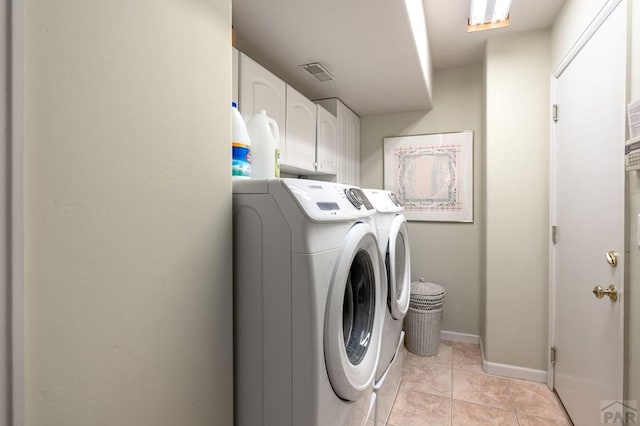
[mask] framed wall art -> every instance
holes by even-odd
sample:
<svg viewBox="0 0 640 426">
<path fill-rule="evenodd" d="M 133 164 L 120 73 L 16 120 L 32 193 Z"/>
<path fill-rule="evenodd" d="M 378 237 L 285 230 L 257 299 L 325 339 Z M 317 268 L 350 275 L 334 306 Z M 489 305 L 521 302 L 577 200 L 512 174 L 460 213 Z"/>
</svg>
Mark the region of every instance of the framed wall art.
<svg viewBox="0 0 640 426">
<path fill-rule="evenodd" d="M 384 188 L 393 191 L 404 205 L 404 213 L 408 220 L 423 221 L 473 222 L 473 131 L 409 136 L 388 137 L 384 138 Z"/>
</svg>

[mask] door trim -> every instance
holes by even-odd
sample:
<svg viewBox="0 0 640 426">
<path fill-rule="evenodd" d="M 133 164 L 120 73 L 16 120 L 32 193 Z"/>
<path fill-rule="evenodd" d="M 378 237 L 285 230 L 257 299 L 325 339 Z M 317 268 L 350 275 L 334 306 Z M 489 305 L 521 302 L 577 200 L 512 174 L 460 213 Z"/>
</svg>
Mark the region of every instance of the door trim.
<svg viewBox="0 0 640 426">
<path fill-rule="evenodd" d="M 623 0 L 608 0 L 571 47 L 561 60 L 552 73 L 552 76 L 557 79 L 562 74 L 577 55 L 616 8 Z"/>
<path fill-rule="evenodd" d="M 6 319 L 9 323 L 9 366 L 10 371 L 9 396 L 10 400 L 9 425 L 22 426 L 25 420 L 24 347 L 24 289 L 23 285 L 24 213 L 24 97 L 24 0 L 9 1 L 8 20 L 10 39 L 8 47 L 9 56 L 8 61 L 9 80 L 7 84 L 8 90 L 8 122 L 9 136 L 6 141 L 8 157 L 8 165 L 7 184 L 9 192 L 8 202 L 9 256 L 8 261 L 9 277 L 7 290 L 9 315 Z"/>
<path fill-rule="evenodd" d="M 554 365 L 551 359 L 550 352 L 555 343 L 556 299 L 556 250 L 554 241 L 551 234 L 552 232 L 551 227 L 557 226 L 556 205 L 556 188 L 557 184 L 556 177 L 557 158 L 556 151 L 557 140 L 555 123 L 550 115 L 551 124 L 550 127 L 550 190 L 549 233 L 549 280 L 548 311 L 549 317 L 548 330 L 547 375 L 547 384 L 550 390 L 554 390 Z M 550 112 L 557 101 L 557 81 L 558 77 L 551 76 L 551 105 Z"/>
</svg>

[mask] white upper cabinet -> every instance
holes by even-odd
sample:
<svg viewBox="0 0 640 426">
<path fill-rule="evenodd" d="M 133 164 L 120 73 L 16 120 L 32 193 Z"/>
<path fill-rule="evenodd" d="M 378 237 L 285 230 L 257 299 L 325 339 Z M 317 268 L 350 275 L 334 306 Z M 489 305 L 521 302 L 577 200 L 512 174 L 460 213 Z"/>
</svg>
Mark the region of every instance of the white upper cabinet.
<svg viewBox="0 0 640 426">
<path fill-rule="evenodd" d="M 282 150 L 283 144 L 286 139 L 286 83 L 280 79 L 256 62 L 243 53 L 240 53 L 240 66 L 239 109 L 245 121 L 248 121 L 256 111 L 265 110 L 268 117 L 274 119 L 277 123 L 280 134 L 280 149 Z"/>
<path fill-rule="evenodd" d="M 315 172 L 316 168 L 316 141 L 317 105 L 290 86 L 287 86 L 286 97 L 286 134 L 284 148 L 281 142 L 281 170 L 288 173 L 303 174 L 307 172 Z"/>
<path fill-rule="evenodd" d="M 349 133 L 350 135 L 349 140 L 351 157 L 350 160 L 350 183 L 357 186 L 360 186 L 360 118 L 349 109 Z"/>
<path fill-rule="evenodd" d="M 232 101 L 239 103 L 239 61 L 240 52 L 234 47 L 232 50 Z"/>
<path fill-rule="evenodd" d="M 317 111 L 317 133 L 316 152 L 317 172 L 325 174 L 334 175 L 337 173 L 337 151 L 338 139 L 337 118 L 323 107 L 318 104 Z"/>
<path fill-rule="evenodd" d="M 350 118 L 349 110 L 343 107 L 340 102 L 340 108 L 337 108 L 338 133 L 339 137 L 338 141 L 337 182 L 347 184 L 351 184 L 351 172 L 350 172 L 352 164 L 351 139 L 352 136 L 349 128 Z"/>
<path fill-rule="evenodd" d="M 336 98 L 321 100 L 316 102 L 337 116 L 337 132 L 338 136 L 337 145 L 337 161 L 336 182 L 341 183 L 355 185 L 359 185 L 360 165 L 360 118 L 340 101 Z"/>
<path fill-rule="evenodd" d="M 353 159 L 355 153 L 353 144 L 345 141 L 353 139 L 353 119 L 357 120 L 359 133 L 359 118 L 336 99 L 330 101 L 332 106 L 319 106 L 259 64 L 243 53 L 233 49 L 233 66 L 234 80 L 233 95 L 238 101 L 238 107 L 245 121 L 249 120 L 256 111 L 265 110 L 268 116 L 276 121 L 280 134 L 280 167 L 282 172 L 293 175 L 339 175 L 346 176 L 337 181 L 353 182 Z M 344 120 L 345 124 L 341 125 L 336 113 L 336 107 L 346 113 Z"/>
</svg>

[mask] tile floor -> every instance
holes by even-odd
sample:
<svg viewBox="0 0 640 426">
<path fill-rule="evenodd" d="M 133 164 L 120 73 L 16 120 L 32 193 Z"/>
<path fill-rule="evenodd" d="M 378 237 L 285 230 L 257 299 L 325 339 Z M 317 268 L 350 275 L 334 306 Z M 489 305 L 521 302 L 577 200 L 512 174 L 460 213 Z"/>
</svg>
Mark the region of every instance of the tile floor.
<svg viewBox="0 0 640 426">
<path fill-rule="evenodd" d="M 483 372 L 479 345 L 464 343 L 442 341 L 438 354 L 430 357 L 421 357 L 408 352 L 405 360 L 400 388 L 387 425 L 404 426 L 459 425 L 463 426 L 488 425 L 538 426 L 557 425 L 572 425 L 553 392 L 549 391 L 545 384 L 490 375 Z"/>
</svg>

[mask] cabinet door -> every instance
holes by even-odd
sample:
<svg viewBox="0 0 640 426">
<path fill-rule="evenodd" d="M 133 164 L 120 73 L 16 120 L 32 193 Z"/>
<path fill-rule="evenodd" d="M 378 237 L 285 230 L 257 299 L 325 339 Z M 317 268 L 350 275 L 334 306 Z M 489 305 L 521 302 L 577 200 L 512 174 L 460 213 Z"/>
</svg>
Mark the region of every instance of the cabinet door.
<svg viewBox="0 0 640 426">
<path fill-rule="evenodd" d="M 360 165 L 360 118 L 337 98 L 316 101 L 322 106 L 336 115 L 337 119 L 337 132 L 336 167 L 336 182 L 341 183 L 355 185 L 359 185 Z"/>
<path fill-rule="evenodd" d="M 351 184 L 359 186 L 360 182 L 360 118 L 355 113 L 351 112 L 349 123 L 349 128 L 350 138 L 349 136 L 351 159 Z"/>
<path fill-rule="evenodd" d="M 317 105 L 305 97 L 293 88 L 289 86 L 287 87 L 286 108 L 286 130 L 285 145 L 283 150 L 281 145 L 281 169 L 286 172 L 300 173 L 303 172 L 315 172 L 316 142 Z"/>
<path fill-rule="evenodd" d="M 232 100 L 239 104 L 239 56 L 240 56 L 239 52 L 236 48 L 232 48 Z"/>
<path fill-rule="evenodd" d="M 350 136 L 349 125 L 350 119 L 349 110 L 341 104 L 338 104 L 337 111 L 338 130 L 337 169 L 337 176 L 336 180 L 338 183 L 349 184 L 350 183 L 350 171 L 351 167 L 350 160 Z"/>
<path fill-rule="evenodd" d="M 317 138 L 316 153 L 317 171 L 322 173 L 331 174 L 336 174 L 337 170 L 337 140 L 338 136 L 337 123 L 337 118 L 320 105 L 317 109 Z"/>
<path fill-rule="evenodd" d="M 240 95 L 239 109 L 245 121 L 248 121 L 256 111 L 265 110 L 268 116 L 277 122 L 280 134 L 280 150 L 286 137 L 286 83 L 267 70 L 259 64 L 241 52 L 240 57 Z"/>
</svg>

